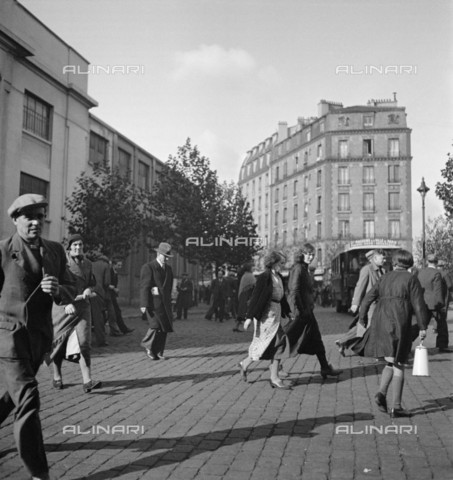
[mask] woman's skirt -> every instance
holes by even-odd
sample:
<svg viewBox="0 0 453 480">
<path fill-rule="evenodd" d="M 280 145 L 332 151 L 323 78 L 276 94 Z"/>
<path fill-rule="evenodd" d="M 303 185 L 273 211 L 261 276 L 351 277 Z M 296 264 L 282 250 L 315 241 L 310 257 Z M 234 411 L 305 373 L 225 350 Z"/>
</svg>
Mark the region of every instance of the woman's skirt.
<svg viewBox="0 0 453 480">
<path fill-rule="evenodd" d="M 281 307 L 279 302 L 271 302 L 265 313 L 261 319 L 254 322 L 254 335 L 249 348 L 249 357 L 253 360 L 269 360 L 281 358 L 286 346 L 286 337 L 281 326 Z"/>
</svg>

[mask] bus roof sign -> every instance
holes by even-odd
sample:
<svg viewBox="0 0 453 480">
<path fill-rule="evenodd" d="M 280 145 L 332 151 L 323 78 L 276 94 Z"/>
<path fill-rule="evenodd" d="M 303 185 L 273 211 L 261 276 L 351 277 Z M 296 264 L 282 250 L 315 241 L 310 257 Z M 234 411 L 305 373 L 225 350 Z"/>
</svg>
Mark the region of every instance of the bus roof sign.
<svg viewBox="0 0 453 480">
<path fill-rule="evenodd" d="M 369 238 L 365 239 L 355 240 L 344 245 L 343 251 L 346 251 L 366 248 L 371 250 L 372 249 L 385 249 L 392 248 L 394 249 L 401 248 L 401 245 L 395 240 L 388 239 L 382 238 Z"/>
</svg>

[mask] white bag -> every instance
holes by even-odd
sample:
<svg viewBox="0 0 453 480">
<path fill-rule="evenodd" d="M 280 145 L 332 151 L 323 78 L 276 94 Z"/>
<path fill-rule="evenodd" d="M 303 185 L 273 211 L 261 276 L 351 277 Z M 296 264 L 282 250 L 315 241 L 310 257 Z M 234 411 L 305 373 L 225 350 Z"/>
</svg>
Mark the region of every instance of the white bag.
<svg viewBox="0 0 453 480">
<path fill-rule="evenodd" d="M 412 372 L 413 376 L 429 376 L 428 352 L 428 349 L 420 343 L 416 348 L 414 357 L 413 366 L 413 370 Z"/>
</svg>

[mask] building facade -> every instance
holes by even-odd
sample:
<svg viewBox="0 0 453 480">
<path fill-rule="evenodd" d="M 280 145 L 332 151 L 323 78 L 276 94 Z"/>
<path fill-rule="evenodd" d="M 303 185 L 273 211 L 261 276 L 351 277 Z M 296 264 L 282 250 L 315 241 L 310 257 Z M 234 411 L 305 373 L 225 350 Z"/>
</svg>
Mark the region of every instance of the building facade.
<svg viewBox="0 0 453 480">
<path fill-rule="evenodd" d="M 286 122 L 279 123 L 277 132 L 250 150 L 247 154 L 240 171 L 239 186 L 248 200 L 258 227 L 258 234 L 269 247 L 290 250 L 305 242 L 315 244 L 318 267 L 328 267 L 333 253 L 347 242 L 360 239 L 395 239 L 404 248 L 412 250 L 411 199 L 411 167 L 410 130 L 407 126 L 405 108 L 398 106 L 396 98 L 387 100 L 371 100 L 365 105 L 346 107 L 339 103 L 322 100 L 318 105 L 318 117 L 299 118 L 296 125 L 289 127 Z"/>
<path fill-rule="evenodd" d="M 16 0 L 1 0 L 0 5 L 0 239 L 14 233 L 14 226 L 5 211 L 18 195 L 25 193 L 41 193 L 50 201 L 43 236 L 56 241 L 62 241 L 67 234 L 65 199 L 72 194 L 77 178 L 83 170 L 88 172 L 96 162 L 105 161 L 112 167 L 117 166 L 123 174 L 131 175 L 132 182 L 147 190 L 151 189 L 162 170 L 164 163 L 94 115 L 89 111 L 98 104 L 88 93 L 88 75 L 76 73 L 88 71 L 89 62 L 58 36 Z M 139 291 L 138 284 L 141 265 L 154 256 L 153 247 L 165 239 L 148 239 L 137 252 L 125 259 L 123 270 L 119 275 L 121 298 L 123 302 L 138 304 Z M 173 268 L 177 277 L 186 269 L 197 282 L 197 268 L 175 254 Z M 78 66 L 71 69 L 67 65 Z"/>
</svg>

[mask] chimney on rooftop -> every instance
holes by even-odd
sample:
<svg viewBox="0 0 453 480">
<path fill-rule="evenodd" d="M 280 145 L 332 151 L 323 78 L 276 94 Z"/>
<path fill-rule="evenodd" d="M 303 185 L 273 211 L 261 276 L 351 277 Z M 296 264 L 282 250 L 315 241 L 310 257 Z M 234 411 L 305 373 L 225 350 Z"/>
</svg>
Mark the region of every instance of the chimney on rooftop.
<svg viewBox="0 0 453 480">
<path fill-rule="evenodd" d="M 280 121 L 278 124 L 278 142 L 280 142 L 284 140 L 288 137 L 288 126 L 287 122 L 284 121 Z"/>
</svg>

